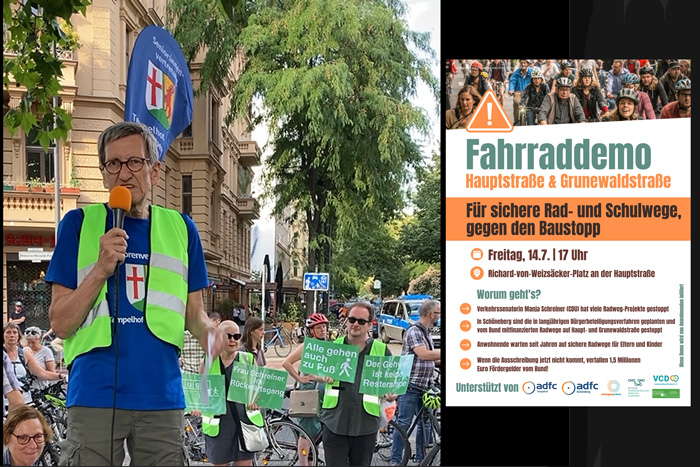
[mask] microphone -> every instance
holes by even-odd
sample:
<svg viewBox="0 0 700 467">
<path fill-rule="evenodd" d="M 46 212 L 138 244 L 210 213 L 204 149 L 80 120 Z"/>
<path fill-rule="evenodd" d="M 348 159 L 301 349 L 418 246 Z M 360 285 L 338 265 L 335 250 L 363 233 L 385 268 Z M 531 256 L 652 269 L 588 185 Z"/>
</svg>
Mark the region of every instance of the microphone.
<svg viewBox="0 0 700 467">
<path fill-rule="evenodd" d="M 123 186 L 116 186 L 111 191 L 108 205 L 113 210 L 114 218 L 114 227 L 123 229 L 125 215 L 131 208 L 132 199 L 130 190 Z"/>
</svg>

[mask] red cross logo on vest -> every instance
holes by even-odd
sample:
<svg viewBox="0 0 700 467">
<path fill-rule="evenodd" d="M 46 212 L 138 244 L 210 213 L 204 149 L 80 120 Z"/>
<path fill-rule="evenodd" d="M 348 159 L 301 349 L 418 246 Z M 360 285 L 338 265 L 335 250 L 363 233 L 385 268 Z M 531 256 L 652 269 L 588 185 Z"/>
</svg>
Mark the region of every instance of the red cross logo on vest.
<svg viewBox="0 0 700 467">
<path fill-rule="evenodd" d="M 129 302 L 133 305 L 144 300 L 145 296 L 145 265 L 126 264 L 126 291 Z"/>
</svg>

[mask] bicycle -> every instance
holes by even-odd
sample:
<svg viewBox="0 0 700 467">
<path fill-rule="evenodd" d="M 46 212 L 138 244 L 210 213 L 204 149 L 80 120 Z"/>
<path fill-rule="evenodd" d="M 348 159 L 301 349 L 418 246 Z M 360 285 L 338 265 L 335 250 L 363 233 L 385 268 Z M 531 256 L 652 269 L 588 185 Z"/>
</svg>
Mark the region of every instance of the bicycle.
<svg viewBox="0 0 700 467">
<path fill-rule="evenodd" d="M 32 400 L 29 404 L 41 412 L 52 430 L 54 438 L 51 442 L 47 442 L 37 463 L 43 466 L 54 466 L 58 465 L 60 454 L 60 448 L 58 443 L 66 439 L 67 433 L 67 409 L 65 403 L 65 389 L 63 381 L 59 381 L 50 385 L 43 389 L 31 389 Z M 34 378 L 30 374 L 29 379 Z"/>
<path fill-rule="evenodd" d="M 269 443 L 267 448 L 254 454 L 253 465 L 266 466 L 287 466 L 298 465 L 302 455 L 306 460 L 308 465 L 321 465 L 318 454 L 318 445 L 321 440 L 316 440 L 290 418 L 288 409 L 268 411 L 264 419 L 264 427 Z M 299 449 L 299 439 L 306 440 L 305 448 Z M 285 398 L 289 397 L 291 389 L 286 389 Z"/>
<path fill-rule="evenodd" d="M 497 98 L 501 104 L 501 106 L 504 106 L 505 94 L 505 82 L 496 80 L 491 78 L 491 84 L 495 94 Z"/>
<path fill-rule="evenodd" d="M 411 459 L 415 460 L 415 453 L 411 455 L 411 445 L 407 441 L 413 433 L 416 427 L 420 425 L 423 438 L 423 446 L 425 455 L 440 441 L 441 425 L 440 408 L 430 409 L 421 402 L 421 407 L 406 431 L 397 425 L 404 432 L 399 434 L 404 442 L 404 453 L 403 458 L 407 460 Z M 441 392 L 440 385 L 440 371 L 436 368 L 434 374 L 433 382 L 430 386 L 428 390 L 423 393 L 421 400 L 423 401 L 425 395 L 428 394 L 435 396 L 439 396 Z M 393 418 L 398 419 L 399 412 L 398 408 Z"/>
<path fill-rule="evenodd" d="M 535 111 L 537 117 L 537 112 L 539 112 L 539 108 L 538 108 L 526 106 L 522 108 L 521 108 L 519 112 L 519 123 L 518 121 L 519 126 L 527 126 L 527 112 L 530 111 Z"/>
<path fill-rule="evenodd" d="M 287 357 L 291 352 L 293 344 L 293 340 L 291 335 L 287 329 L 280 326 L 276 326 L 271 329 L 266 330 L 264 334 L 275 333 L 270 339 L 266 341 L 263 347 L 265 353 L 272 344 L 278 357 Z"/>
<path fill-rule="evenodd" d="M 439 438 L 435 444 L 426 455 L 422 462 L 418 465 L 423 466 L 441 466 L 441 443 Z"/>
<path fill-rule="evenodd" d="M 185 457 L 187 461 L 187 465 L 191 465 L 195 462 L 200 463 L 207 463 L 208 459 L 206 455 L 204 435 L 202 431 L 202 420 L 200 416 L 195 416 L 191 414 L 185 414 L 185 425 L 184 442 L 183 446 L 185 453 Z"/>
</svg>

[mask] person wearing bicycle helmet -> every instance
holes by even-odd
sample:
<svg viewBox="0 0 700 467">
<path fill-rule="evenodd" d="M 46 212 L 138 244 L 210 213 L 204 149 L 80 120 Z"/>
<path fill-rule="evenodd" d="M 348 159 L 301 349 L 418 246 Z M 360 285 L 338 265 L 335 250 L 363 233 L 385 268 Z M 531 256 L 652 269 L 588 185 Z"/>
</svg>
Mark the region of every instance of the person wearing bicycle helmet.
<svg viewBox="0 0 700 467">
<path fill-rule="evenodd" d="M 682 74 L 679 61 L 675 60 L 670 60 L 668 70 L 659 80 L 666 92 L 669 102 L 672 102 L 676 100 L 676 84 L 679 80 L 688 79 L 686 75 Z"/>
<path fill-rule="evenodd" d="M 567 60 L 560 61 L 560 72 L 554 76 L 553 87 L 555 89 L 559 78 L 564 77 L 568 78 L 573 82 L 576 76 L 576 75 L 571 63 Z"/>
<path fill-rule="evenodd" d="M 555 90 L 548 94 L 543 101 L 538 116 L 538 121 L 539 125 L 573 123 L 585 123 L 586 119 L 583 109 L 575 95 L 571 93 L 572 81 L 566 77 L 560 77 L 556 83 Z"/>
<path fill-rule="evenodd" d="M 481 63 L 477 61 L 473 61 L 471 64 L 470 74 L 465 81 L 465 85 L 469 85 L 476 89 L 483 97 L 486 91 L 492 89 L 490 82 L 488 81 L 488 77 L 487 73 L 483 72 L 483 67 Z"/>
<path fill-rule="evenodd" d="M 419 319 L 406 330 L 402 347 L 402 355 L 414 355 L 412 367 L 408 386 L 405 394 L 398 396 L 398 414 L 397 423 L 407 431 L 413 419 L 419 412 L 422 402 L 421 398 L 432 385 L 435 366 L 440 364 L 441 353 L 439 349 L 435 349 L 430 330 L 434 326 L 438 323 L 441 313 L 440 301 L 426 300 L 421 305 Z M 404 443 L 397 429 L 394 433 L 391 460 L 391 465 L 399 465 L 404 449 Z M 421 462 L 425 453 L 424 444 L 424 429 L 430 431 L 429 421 L 428 426 L 418 425 L 418 430 L 416 436 L 416 451 L 415 460 L 417 464 Z"/>
<path fill-rule="evenodd" d="M 325 392 L 325 384 L 318 383 L 332 383 L 332 378 L 325 376 L 317 376 L 298 372 L 294 367 L 295 363 L 299 362 L 302 358 L 304 346 L 299 346 L 283 361 L 282 366 L 296 382 L 296 389 L 303 390 L 309 390 L 318 389 L 319 393 L 319 407 L 321 406 Z M 326 340 L 328 336 L 329 319 L 322 313 L 315 313 L 306 318 L 305 325 L 310 337 L 314 339 Z M 315 440 L 320 436 L 322 428 L 319 417 L 305 417 L 297 419 L 297 423 Z M 301 438 L 298 441 L 298 449 L 300 453 L 305 451 L 308 452 L 308 440 Z M 309 465 L 307 456 L 299 455 L 299 465 Z"/>
<path fill-rule="evenodd" d="M 645 92 L 648 96 L 651 102 L 657 120 L 660 116 L 660 113 L 662 108 L 669 103 L 668 97 L 664 88 L 659 82 L 659 80 L 655 75 L 654 68 L 646 64 L 645 66 L 641 67 L 639 72 L 640 82 L 639 90 Z"/>
<path fill-rule="evenodd" d="M 632 89 L 626 89 L 622 88 L 616 95 L 616 108 L 607 115 L 606 115 L 600 120 L 604 122 L 613 121 L 624 121 L 641 120 L 641 117 L 638 116 L 635 111 L 639 101 L 638 93 Z"/>
<path fill-rule="evenodd" d="M 531 81 L 531 74 L 533 69 L 529 67 L 529 63 L 528 59 L 520 59 L 520 68 L 512 73 L 509 80 L 508 94 L 513 97 L 513 122 L 517 122 L 519 115 L 519 104 L 522 97 L 522 94 L 527 86 Z"/>
<path fill-rule="evenodd" d="M 539 69 L 533 69 L 531 76 L 531 83 L 527 85 L 521 98 L 519 107 L 522 109 L 529 107 L 526 112 L 527 125 L 535 125 L 538 112 L 544 98 L 549 94 L 550 90 L 547 84 L 543 82 L 543 72 Z"/>
<path fill-rule="evenodd" d="M 637 91 L 639 99 L 639 103 L 635 111 L 642 119 L 654 120 L 656 117 L 650 100 L 647 94 L 639 90 L 639 77 L 635 74 L 630 73 L 630 74 L 624 76 L 622 81 L 623 85 L 623 89 L 631 89 Z"/>
<path fill-rule="evenodd" d="M 466 85 L 459 91 L 457 104 L 454 108 L 447 111 L 445 118 L 446 130 L 458 129 L 466 129 L 467 126 L 472 117 L 475 110 L 482 97 L 475 89 L 473 86 Z"/>
<path fill-rule="evenodd" d="M 691 117 L 691 79 L 680 79 L 676 84 L 676 101 L 670 103 L 663 108 L 660 115 L 660 119 L 673 118 L 687 118 Z"/>
<path fill-rule="evenodd" d="M 584 112 L 587 121 L 599 121 L 601 113 L 605 114 L 608 113 L 607 101 L 605 99 L 602 91 L 598 84 L 594 79 L 594 74 L 590 69 L 582 67 L 572 89 L 572 93 L 576 96 Z"/>
</svg>

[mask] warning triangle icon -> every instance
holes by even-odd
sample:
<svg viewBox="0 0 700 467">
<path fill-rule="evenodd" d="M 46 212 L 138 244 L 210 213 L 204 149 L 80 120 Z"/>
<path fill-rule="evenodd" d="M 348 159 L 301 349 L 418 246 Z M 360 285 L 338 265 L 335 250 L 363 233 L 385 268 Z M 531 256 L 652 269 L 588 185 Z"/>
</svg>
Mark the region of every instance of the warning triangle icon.
<svg viewBox="0 0 700 467">
<path fill-rule="evenodd" d="M 476 109 L 475 113 L 466 128 L 469 132 L 509 132 L 513 130 L 513 126 L 506 114 L 495 94 L 492 90 L 487 90 Z"/>
</svg>

